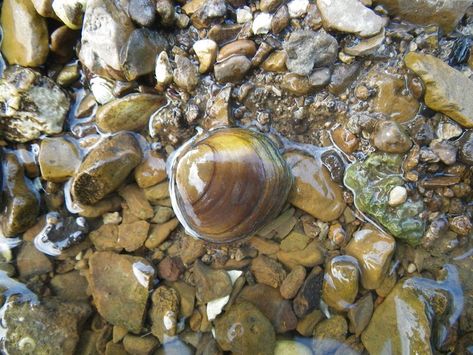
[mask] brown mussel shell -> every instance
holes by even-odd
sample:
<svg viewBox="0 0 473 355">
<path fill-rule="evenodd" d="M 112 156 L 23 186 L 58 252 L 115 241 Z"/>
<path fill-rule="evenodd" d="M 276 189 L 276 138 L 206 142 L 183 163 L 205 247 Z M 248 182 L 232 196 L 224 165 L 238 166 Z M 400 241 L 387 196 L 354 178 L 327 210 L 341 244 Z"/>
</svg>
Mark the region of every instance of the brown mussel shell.
<svg viewBox="0 0 473 355">
<path fill-rule="evenodd" d="M 278 215 L 286 202 L 293 180 L 290 170 L 285 161 L 272 141 L 261 133 L 241 128 L 225 128 L 212 131 L 200 139 L 192 140 L 181 149 L 171 160 L 170 173 L 170 191 L 173 209 L 189 235 L 216 243 L 230 242 L 244 238 L 253 234 L 260 228 Z"/>
</svg>

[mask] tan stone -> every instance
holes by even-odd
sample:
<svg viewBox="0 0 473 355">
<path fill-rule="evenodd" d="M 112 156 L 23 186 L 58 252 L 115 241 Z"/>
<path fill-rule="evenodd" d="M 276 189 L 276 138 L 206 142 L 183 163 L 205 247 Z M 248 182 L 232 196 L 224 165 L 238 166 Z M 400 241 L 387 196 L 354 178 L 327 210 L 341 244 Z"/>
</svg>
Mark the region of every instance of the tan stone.
<svg viewBox="0 0 473 355">
<path fill-rule="evenodd" d="M 302 250 L 308 245 L 311 240 L 312 239 L 304 234 L 293 231 L 287 236 L 283 239 L 280 245 L 280 249 L 283 251 L 287 252 L 291 252 L 295 251 Z"/>
<path fill-rule="evenodd" d="M 291 252 L 279 251 L 277 255 L 278 260 L 286 266 L 292 269 L 298 265 L 301 265 L 307 267 L 311 267 L 322 264 L 324 260 L 324 254 L 318 241 L 314 240 L 306 246 L 306 248 L 302 250 L 293 251 Z"/>
<path fill-rule="evenodd" d="M 151 249 L 156 248 L 163 243 L 174 229 L 176 229 L 180 222 L 175 218 L 163 224 L 152 225 L 148 238 L 145 243 L 146 248 Z"/>
<path fill-rule="evenodd" d="M 297 332 L 303 336 L 308 337 L 310 337 L 313 333 L 315 326 L 324 318 L 323 314 L 319 309 L 315 309 L 301 319 L 300 319 L 296 328 Z"/>
<path fill-rule="evenodd" d="M 138 187 L 136 185 L 132 184 L 120 189 L 119 192 L 120 196 L 125 200 L 131 213 L 140 219 L 151 219 L 154 215 L 154 211 L 147 199 L 146 199 L 144 191 Z"/>
<path fill-rule="evenodd" d="M 404 61 L 407 67 L 420 76 L 425 86 L 425 93 L 424 100 L 426 105 L 433 110 L 441 112 L 448 116 L 463 126 L 469 128 L 473 127 L 473 97 L 469 94 L 473 89 L 473 82 L 460 72 L 454 69 L 439 59 L 432 56 L 418 53 L 410 52 L 405 56 Z"/>
<path fill-rule="evenodd" d="M 285 154 L 286 160 L 291 168 L 295 181 L 289 197 L 289 202 L 295 206 L 305 211 L 321 221 L 328 222 L 337 219 L 343 212 L 346 206 L 343 197 L 342 188 L 331 180 L 329 171 L 324 167 L 320 161 L 306 155 L 299 153 L 292 152 Z"/>
<path fill-rule="evenodd" d="M 256 45 L 252 40 L 242 39 L 241 40 L 237 40 L 230 43 L 222 47 L 219 52 L 217 59 L 218 61 L 222 61 L 227 58 L 233 55 L 243 55 L 250 58 L 254 56 L 256 52 Z"/>
<path fill-rule="evenodd" d="M 284 269 L 281 264 L 271 258 L 261 255 L 252 260 L 250 269 L 259 284 L 260 283 L 265 284 L 274 288 L 278 288 L 286 277 L 286 273 Z"/>
<path fill-rule="evenodd" d="M 150 203 L 154 204 L 158 204 L 159 201 L 165 199 L 169 197 L 169 183 L 166 181 L 163 182 L 146 188 L 145 187 L 144 191 L 146 198 Z"/>
<path fill-rule="evenodd" d="M 290 299 L 294 298 L 297 294 L 305 279 L 306 275 L 306 269 L 302 266 L 296 266 L 287 276 L 282 283 L 280 287 L 280 292 L 283 298 Z"/>
<path fill-rule="evenodd" d="M 80 164 L 81 158 L 79 149 L 74 143 L 67 139 L 62 137 L 56 137 L 52 138 L 44 138 L 41 142 L 39 156 L 38 158 L 41 171 L 42 178 L 49 181 L 58 182 L 66 181 L 71 176 L 72 176 Z"/>
<path fill-rule="evenodd" d="M 249 239 L 249 245 L 254 248 L 257 249 L 260 254 L 268 255 L 272 255 L 276 254 L 279 250 L 279 244 L 275 242 L 262 238 L 256 236 Z"/>
<path fill-rule="evenodd" d="M 127 224 L 122 224 L 118 226 L 118 238 L 117 243 L 122 247 L 128 252 L 134 251 L 138 249 L 143 245 L 145 241 L 148 236 L 148 232 L 150 225 L 145 221 L 138 221 L 133 223 Z"/>
<path fill-rule="evenodd" d="M 263 63 L 261 67 L 265 70 L 271 72 L 283 72 L 287 71 L 286 62 L 287 55 L 285 51 L 284 50 L 280 50 L 272 53 Z"/>
<path fill-rule="evenodd" d="M 17 0 L 4 0 L 2 6 L 0 20 L 0 24 L 3 30 L 3 37 L 1 50 L 9 64 L 17 64 L 24 66 L 36 67 L 45 63 L 49 52 L 48 33 L 46 20 L 37 13 L 31 1 Z"/>
<path fill-rule="evenodd" d="M 159 152 L 153 151 L 149 151 L 145 157 L 141 164 L 136 167 L 134 173 L 135 180 L 139 187 L 143 188 L 150 187 L 159 183 L 166 179 L 166 161 L 163 156 Z"/>
</svg>

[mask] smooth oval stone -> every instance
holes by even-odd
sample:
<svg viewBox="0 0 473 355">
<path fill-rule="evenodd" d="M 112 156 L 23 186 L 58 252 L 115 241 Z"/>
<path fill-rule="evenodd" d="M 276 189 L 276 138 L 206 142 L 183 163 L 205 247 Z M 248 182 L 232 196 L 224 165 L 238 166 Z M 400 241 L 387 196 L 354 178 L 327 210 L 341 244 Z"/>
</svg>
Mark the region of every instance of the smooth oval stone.
<svg viewBox="0 0 473 355">
<path fill-rule="evenodd" d="M 310 348 L 303 344 L 295 341 L 289 340 L 279 340 L 276 342 L 276 346 L 275 350 L 274 355 L 312 355 L 312 352 Z"/>
<path fill-rule="evenodd" d="M 332 181 L 329 172 L 318 160 L 298 152 L 291 152 L 284 155 L 295 179 L 293 187 L 289 196 L 289 202 L 298 208 L 325 222 L 333 221 L 341 215 L 346 206 L 344 201 L 341 187 Z"/>
<path fill-rule="evenodd" d="M 226 45 L 221 48 L 218 55 L 217 60 L 220 61 L 225 59 L 233 55 L 243 55 L 250 58 L 255 55 L 256 51 L 256 44 L 252 40 L 240 39 L 242 40 L 237 40 Z"/>
<path fill-rule="evenodd" d="M 17 64 L 24 66 L 36 67 L 45 63 L 49 52 L 48 33 L 46 20 L 37 13 L 31 1 L 17 0 L 4 0 L 1 11 L 0 24 L 3 30 L 3 37 L 1 49 L 2 53 L 10 64 Z"/>
<path fill-rule="evenodd" d="M 74 175 L 74 173 L 80 164 L 81 158 L 79 148 L 71 141 L 62 137 L 56 137 L 52 138 L 44 138 L 41 142 L 39 155 L 38 159 L 41 171 L 42 178 L 48 181 L 59 182 L 66 181 L 69 177 Z"/>
<path fill-rule="evenodd" d="M 167 101 L 163 96 L 161 96 L 146 94 L 131 94 L 122 98 L 111 101 L 98 109 L 96 116 L 96 122 L 98 127 L 105 132 L 117 132 L 126 130 L 133 131 L 141 130 L 147 126 L 150 116 Z"/>
<path fill-rule="evenodd" d="M 118 133 L 118 134 L 105 138 L 94 148 L 89 153 L 80 165 L 78 172 L 73 181 L 71 191 L 74 199 L 80 203 L 88 205 L 94 204 L 119 187 L 127 177 L 132 170 L 141 162 L 142 156 L 141 150 L 139 144 L 132 134 L 128 133 Z"/>
</svg>

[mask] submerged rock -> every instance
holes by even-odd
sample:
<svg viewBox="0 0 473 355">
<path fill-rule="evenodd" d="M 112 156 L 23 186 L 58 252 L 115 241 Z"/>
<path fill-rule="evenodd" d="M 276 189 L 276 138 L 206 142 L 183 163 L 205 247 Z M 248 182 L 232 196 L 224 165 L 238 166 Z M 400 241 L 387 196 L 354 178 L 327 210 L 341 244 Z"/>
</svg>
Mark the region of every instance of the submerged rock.
<svg viewBox="0 0 473 355">
<path fill-rule="evenodd" d="M 64 355 L 73 354 L 79 339 L 81 328 L 91 312 L 90 308 L 87 304 L 62 302 L 54 298 L 44 299 L 38 304 L 33 305 L 27 302 L 19 303 L 12 298 L 4 307 L 5 313 L 2 319 L 3 324 L 6 328 L 5 336 L 3 345 L 5 351 L 12 355 L 20 355 L 28 353 L 33 354 L 51 354 Z"/>
<path fill-rule="evenodd" d="M 426 105 L 433 110 L 441 112 L 448 116 L 463 126 L 468 128 L 473 127 L 473 98 L 469 94 L 473 89 L 473 82 L 460 72 L 454 69 L 439 59 L 430 55 L 411 52 L 405 56 L 404 61 L 407 67 L 420 76 L 425 86 L 425 95 L 424 100 Z"/>
<path fill-rule="evenodd" d="M 30 69 L 14 66 L 7 69 L 4 74 L 4 78 L 0 82 L 0 119 L 1 135 L 7 139 L 17 142 L 26 142 L 38 138 L 42 133 L 49 134 L 56 134 L 61 132 L 64 120 L 69 109 L 70 101 L 67 95 L 50 79 Z"/>
<path fill-rule="evenodd" d="M 196 296 L 201 302 L 206 303 L 219 298 L 230 295 L 232 289 L 231 279 L 225 270 L 214 270 L 197 260 L 193 267 L 193 272 L 197 290 Z"/>
<path fill-rule="evenodd" d="M 142 158 L 140 146 L 135 138 L 131 134 L 122 132 L 104 139 L 90 151 L 81 164 L 78 170 L 77 174 L 73 180 L 71 189 L 72 195 L 77 202 L 89 205 L 94 204 L 116 189 L 126 178 L 133 169 L 140 163 Z"/>
<path fill-rule="evenodd" d="M 424 205 L 421 199 L 415 200 L 410 196 L 401 206 L 389 206 L 389 198 L 390 192 L 394 187 L 403 185 L 404 181 L 401 174 L 402 155 L 385 153 L 372 153 L 365 161 L 352 164 L 346 171 L 344 181 L 346 186 L 352 190 L 355 196 L 355 204 L 358 209 L 372 217 L 385 228 L 395 237 L 404 240 L 412 245 L 417 245 L 423 236 L 425 228 L 425 221 L 419 216 L 424 210 Z"/>
<path fill-rule="evenodd" d="M 3 173 L 3 190 L 6 206 L 6 210 L 3 215 L 2 230 L 5 236 L 13 236 L 25 231 L 34 224 L 39 213 L 39 197 L 33 189 L 32 183 L 25 177 L 23 168 L 20 164 L 15 154 L 11 152 L 6 152 L 3 157 L 2 167 Z"/>
<path fill-rule="evenodd" d="M 45 63 L 49 52 L 48 35 L 46 20 L 36 12 L 34 5 L 31 1 L 13 0 L 5 0 L 2 5 L 0 23 L 3 33 L 1 47 L 1 51 L 5 57 L 9 64 L 18 64 L 24 66 L 36 67 Z"/>
<path fill-rule="evenodd" d="M 276 342 L 274 330 L 269 320 L 254 306 L 250 303 L 246 302 L 242 302 L 234 305 L 222 316 L 215 321 L 215 331 L 216 339 L 221 348 L 226 351 L 230 351 L 234 354 L 239 355 L 249 354 L 268 355 L 272 355 L 274 351 Z"/>
<path fill-rule="evenodd" d="M 52 138 L 44 138 L 41 142 L 38 160 L 41 171 L 41 177 L 47 181 L 60 182 L 66 181 L 69 177 L 73 176 L 80 163 L 81 153 L 74 141 L 65 137 L 54 137 Z"/>
<path fill-rule="evenodd" d="M 154 269 L 145 258 L 116 254 L 112 252 L 95 252 L 89 260 L 89 270 L 88 279 L 95 305 L 100 315 L 111 324 L 124 327 L 135 334 L 141 331 L 149 294 L 149 290 L 153 280 L 154 274 Z"/>
</svg>

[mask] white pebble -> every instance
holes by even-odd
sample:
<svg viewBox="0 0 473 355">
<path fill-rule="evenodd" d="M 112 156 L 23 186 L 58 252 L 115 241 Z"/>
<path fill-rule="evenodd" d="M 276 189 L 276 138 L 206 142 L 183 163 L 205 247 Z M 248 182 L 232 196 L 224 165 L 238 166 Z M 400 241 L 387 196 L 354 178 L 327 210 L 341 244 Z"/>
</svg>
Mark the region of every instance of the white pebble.
<svg viewBox="0 0 473 355">
<path fill-rule="evenodd" d="M 307 0 L 291 0 L 287 5 L 290 18 L 298 18 L 306 14 L 308 5 L 309 5 L 309 1 Z"/>
<path fill-rule="evenodd" d="M 119 224 L 122 220 L 122 218 L 118 212 L 114 212 L 112 213 L 105 213 L 102 218 L 103 218 L 103 224 Z"/>
<path fill-rule="evenodd" d="M 242 8 L 238 8 L 236 11 L 237 21 L 237 23 L 243 24 L 241 23 L 246 23 L 251 21 L 253 17 L 252 14 L 251 9 L 248 7 L 246 6 Z"/>
<path fill-rule="evenodd" d="M 163 51 L 158 55 L 156 62 L 155 71 L 155 76 L 158 84 L 165 85 L 167 85 L 173 81 L 173 75 L 171 65 L 168 57 L 167 52 Z"/>
<path fill-rule="evenodd" d="M 252 30 L 255 35 L 262 34 L 267 34 L 269 31 L 271 27 L 272 15 L 268 13 L 262 12 L 257 15 L 254 20 L 252 26 Z"/>
<path fill-rule="evenodd" d="M 389 200 L 388 202 L 390 206 L 397 206 L 402 204 L 406 201 L 407 197 L 407 191 L 405 187 L 401 186 L 395 186 L 390 192 L 389 196 Z"/>
<path fill-rule="evenodd" d="M 462 133 L 463 132 L 460 126 L 455 123 L 451 122 L 440 122 L 438 126 L 436 131 L 437 137 L 441 140 L 448 140 L 450 139 L 459 137 Z"/>
<path fill-rule="evenodd" d="M 193 44 L 193 49 L 197 56 L 199 61 L 199 73 L 203 73 L 207 72 L 214 63 L 216 59 L 218 46 L 216 42 L 212 40 L 208 39 L 204 39 L 198 41 Z"/>
<path fill-rule="evenodd" d="M 95 77 L 90 80 L 90 87 L 93 95 L 98 103 L 103 105 L 111 101 L 115 98 L 113 94 L 113 83 L 108 80 L 104 78 L 99 77 Z"/>
<path fill-rule="evenodd" d="M 416 270 L 416 265 L 413 263 L 411 263 L 408 265 L 407 272 L 410 274 L 415 272 Z"/>
</svg>

